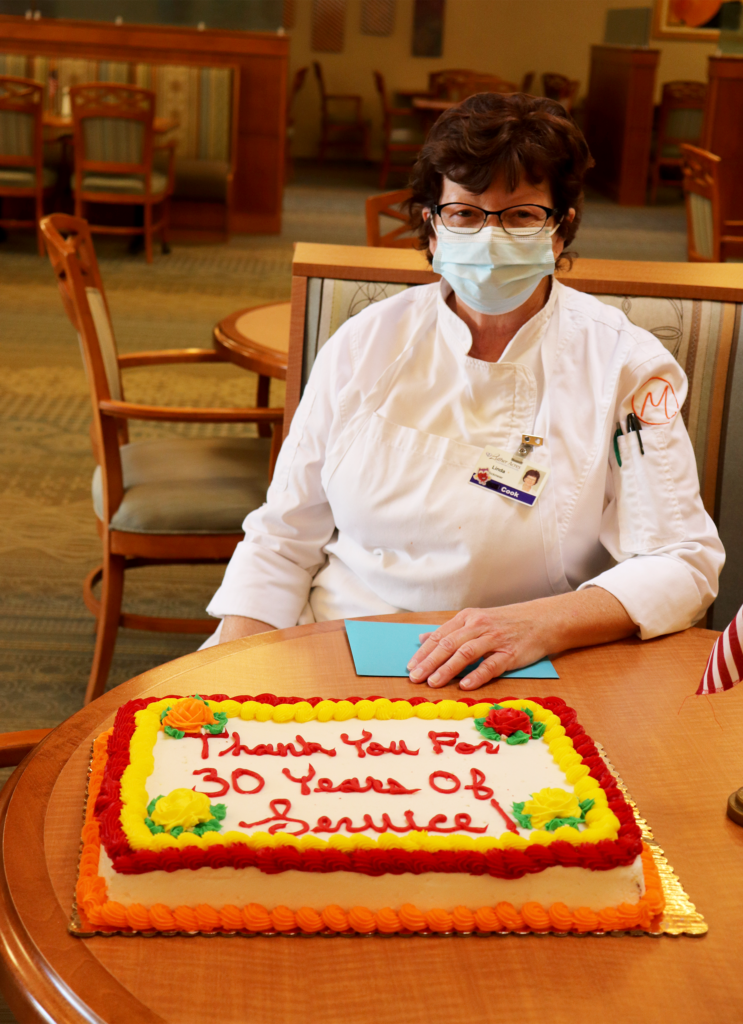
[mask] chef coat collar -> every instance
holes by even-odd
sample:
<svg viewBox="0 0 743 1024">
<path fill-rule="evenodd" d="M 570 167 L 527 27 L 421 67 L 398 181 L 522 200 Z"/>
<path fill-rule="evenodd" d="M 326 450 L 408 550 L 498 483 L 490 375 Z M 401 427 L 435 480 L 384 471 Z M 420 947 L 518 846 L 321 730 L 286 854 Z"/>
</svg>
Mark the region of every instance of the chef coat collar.
<svg viewBox="0 0 743 1024">
<path fill-rule="evenodd" d="M 545 305 L 516 332 L 497 362 L 497 364 L 519 362 L 527 351 L 540 342 L 544 334 L 546 327 L 554 312 L 561 285 L 551 276 L 550 294 Z M 453 290 L 450 284 L 441 278 L 437 300 L 438 322 L 442 337 L 455 352 L 468 358 L 472 345 L 472 336 L 469 327 L 448 305 L 448 299 Z M 484 361 L 476 360 L 479 364 Z"/>
</svg>

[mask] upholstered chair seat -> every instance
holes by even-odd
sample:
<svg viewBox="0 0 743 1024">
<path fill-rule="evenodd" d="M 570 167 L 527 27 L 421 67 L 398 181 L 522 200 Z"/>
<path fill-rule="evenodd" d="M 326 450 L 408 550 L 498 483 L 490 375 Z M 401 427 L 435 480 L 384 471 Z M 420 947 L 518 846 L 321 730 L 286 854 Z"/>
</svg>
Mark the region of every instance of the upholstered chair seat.
<svg viewBox="0 0 743 1024">
<path fill-rule="evenodd" d="M 0 167 L 0 183 L 5 188 L 32 189 L 36 188 L 36 173 L 34 169 L 7 167 Z M 50 188 L 56 183 L 57 175 L 56 170 L 46 167 L 42 167 L 42 189 Z"/>
<path fill-rule="evenodd" d="M 113 529 L 133 533 L 156 534 L 234 534 L 240 532 L 246 513 L 264 503 L 269 475 L 270 439 L 222 438 L 175 438 L 126 444 L 120 447 L 124 489 L 124 496 L 109 525 Z M 95 470 L 92 487 L 94 510 L 99 519 L 103 520 L 103 492 L 101 467 Z"/>
<path fill-rule="evenodd" d="M 145 194 L 145 179 L 143 175 L 121 175 L 105 173 L 90 173 L 82 177 L 82 192 L 102 192 L 126 194 Z M 153 170 L 150 177 L 150 187 L 152 196 L 162 196 L 166 191 L 168 184 L 168 176 Z"/>
</svg>

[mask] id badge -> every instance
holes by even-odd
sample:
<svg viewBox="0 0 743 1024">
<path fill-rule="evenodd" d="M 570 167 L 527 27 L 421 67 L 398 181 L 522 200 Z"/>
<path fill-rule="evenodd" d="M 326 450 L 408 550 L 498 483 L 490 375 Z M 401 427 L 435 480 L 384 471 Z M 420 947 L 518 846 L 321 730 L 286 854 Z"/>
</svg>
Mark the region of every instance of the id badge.
<svg viewBox="0 0 743 1024">
<path fill-rule="evenodd" d="M 495 491 L 512 500 L 530 506 L 535 504 L 545 485 L 549 472 L 547 468 L 513 458 L 512 454 L 502 450 L 488 447 L 483 450 L 469 482 L 476 486 Z"/>
</svg>

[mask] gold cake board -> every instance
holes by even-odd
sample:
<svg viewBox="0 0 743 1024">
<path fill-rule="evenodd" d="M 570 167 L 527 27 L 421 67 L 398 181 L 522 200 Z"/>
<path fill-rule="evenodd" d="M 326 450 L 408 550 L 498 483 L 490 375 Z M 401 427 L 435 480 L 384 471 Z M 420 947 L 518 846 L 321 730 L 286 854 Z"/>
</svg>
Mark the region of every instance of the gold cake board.
<svg viewBox="0 0 743 1024">
<path fill-rule="evenodd" d="M 298 930 L 293 932 L 264 931 L 258 932 L 216 930 L 211 932 L 193 931 L 166 931 L 105 928 L 92 925 L 74 902 L 69 928 L 70 934 L 82 938 L 90 938 L 95 936 L 184 937 L 236 937 L 351 938 L 457 938 L 503 936 L 536 937 L 548 936 L 577 938 L 613 936 L 700 936 L 706 934 L 708 926 L 689 898 L 661 848 L 657 845 L 647 821 L 639 813 L 637 806 L 601 744 L 594 741 L 596 747 L 633 813 L 642 834 L 643 841 L 650 849 L 661 883 L 665 900 L 665 908 L 662 915 L 654 921 L 650 929 L 639 929 L 581 932 L 534 931 L 530 930 L 518 931 L 468 932 L 400 931 L 392 933 L 373 932 L 365 934 L 351 931 L 337 932 L 325 930 L 310 934 Z"/>
</svg>

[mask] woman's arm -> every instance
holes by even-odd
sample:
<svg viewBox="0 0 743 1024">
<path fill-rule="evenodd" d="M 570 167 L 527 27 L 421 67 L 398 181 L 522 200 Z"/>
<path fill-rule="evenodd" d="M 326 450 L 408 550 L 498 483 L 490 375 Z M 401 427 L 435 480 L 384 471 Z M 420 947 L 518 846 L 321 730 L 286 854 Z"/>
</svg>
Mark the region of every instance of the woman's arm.
<svg viewBox="0 0 743 1024">
<path fill-rule="evenodd" d="M 222 626 L 219 639 L 219 643 L 225 643 L 240 638 L 274 630 L 275 627 L 263 621 L 237 615 L 227 615 L 222 621 Z"/>
<path fill-rule="evenodd" d="M 459 613 L 432 634 L 421 634 L 426 638 L 408 666 L 411 682 L 426 682 L 436 688 L 446 685 L 471 663 L 483 656 L 484 661 L 460 681 L 460 688 L 467 690 L 476 689 L 507 671 L 526 666 L 546 656 L 570 649 L 614 641 L 634 634 L 638 629 L 619 600 L 599 586 L 579 591 L 507 606 L 485 609 L 467 609 Z"/>
</svg>

